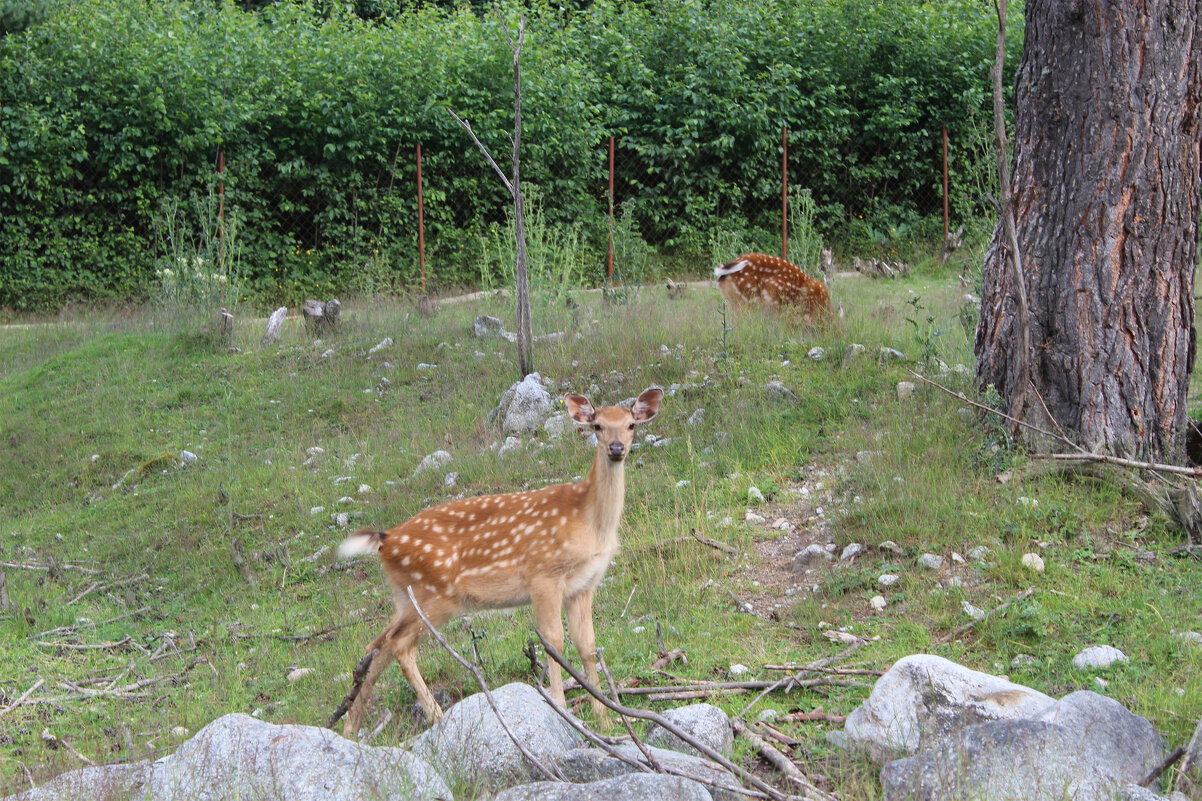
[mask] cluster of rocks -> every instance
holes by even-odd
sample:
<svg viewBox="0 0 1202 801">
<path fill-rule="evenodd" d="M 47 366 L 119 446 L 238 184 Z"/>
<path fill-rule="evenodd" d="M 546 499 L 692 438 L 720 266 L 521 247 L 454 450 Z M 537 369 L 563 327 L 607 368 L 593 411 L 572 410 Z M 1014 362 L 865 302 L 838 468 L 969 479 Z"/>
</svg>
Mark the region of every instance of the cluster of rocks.
<svg viewBox="0 0 1202 801">
<path fill-rule="evenodd" d="M 1067 799 L 1125 799 L 1129 801 L 1153 801 L 1161 797 L 1144 780 L 1166 757 L 1166 744 L 1148 720 L 1133 714 L 1112 698 L 1089 691 L 1076 691 L 1058 700 L 1004 678 L 971 670 L 935 655 L 913 655 L 898 661 L 876 684 L 867 701 L 848 716 L 844 731 L 837 736 L 842 743 L 881 765 L 885 801 L 952 799 L 973 799 L 977 801 L 1063 801 Z"/>
<path fill-rule="evenodd" d="M 230 714 L 213 721 L 170 755 L 157 760 L 83 769 L 59 777 L 8 801 L 73 801 L 84 798 L 106 801 L 193 801 L 200 799 L 268 798 L 278 801 L 310 801 L 403 798 L 415 801 L 451 801 L 453 786 L 491 793 L 495 801 L 586 801 L 597 798 L 630 801 L 738 801 L 737 782 L 728 771 L 687 751 L 683 741 L 655 726 L 647 733 L 646 744 L 654 760 L 677 775 L 641 772 L 651 763 L 634 743 L 617 746 L 618 757 L 605 750 L 583 746 L 581 736 L 529 686 L 515 682 L 492 692 L 499 712 L 516 739 L 552 775 L 563 779 L 552 781 L 521 754 L 482 694 L 473 695 L 448 709 L 442 720 L 413 740 L 410 748 L 365 746 L 345 739 L 327 729 L 296 725 L 273 725 L 243 714 Z M 731 724 L 724 712 L 706 703 L 670 711 L 666 716 L 695 739 L 722 753 L 729 753 L 733 740 Z"/>
</svg>

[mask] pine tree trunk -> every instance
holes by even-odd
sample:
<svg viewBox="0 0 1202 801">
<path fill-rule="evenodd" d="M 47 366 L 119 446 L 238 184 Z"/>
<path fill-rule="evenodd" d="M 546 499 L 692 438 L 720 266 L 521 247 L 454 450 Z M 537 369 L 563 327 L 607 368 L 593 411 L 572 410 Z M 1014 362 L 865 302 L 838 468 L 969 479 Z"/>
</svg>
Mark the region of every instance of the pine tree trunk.
<svg viewBox="0 0 1202 801">
<path fill-rule="evenodd" d="M 1017 238 L 1030 308 L 1031 384 L 1038 397 L 1020 406 L 1027 420 L 1060 431 L 1090 450 L 1147 459 L 1179 460 L 1183 452 L 1187 389 L 1195 352 L 1193 286 L 1198 240 L 1202 33 L 1197 2 L 1102 0 L 1097 3 L 1027 0 L 1024 52 L 1017 76 L 1012 180 Z M 1013 272 L 1007 269 L 1000 223 L 985 256 L 981 320 L 976 335 L 977 376 L 982 389 L 993 384 L 1005 403 L 1023 395 L 1016 344 L 1020 341 Z"/>
</svg>

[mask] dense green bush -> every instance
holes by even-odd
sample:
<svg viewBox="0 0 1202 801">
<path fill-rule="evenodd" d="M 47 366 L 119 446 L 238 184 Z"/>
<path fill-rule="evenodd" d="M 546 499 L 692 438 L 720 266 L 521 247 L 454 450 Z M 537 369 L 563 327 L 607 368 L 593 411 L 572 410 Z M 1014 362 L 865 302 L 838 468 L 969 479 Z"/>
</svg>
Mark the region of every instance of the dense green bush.
<svg viewBox="0 0 1202 801">
<path fill-rule="evenodd" d="M 507 170 L 513 107 L 512 59 L 497 17 L 472 6 L 420 8 L 371 23 L 320 4 L 287 2 L 248 12 L 230 3 L 132 0 L 50 1 L 31 23 L 0 38 L 0 308 L 47 308 L 75 298 L 138 298 L 156 292 L 157 272 L 185 254 L 180 234 L 178 216 L 167 226 L 168 212 L 223 190 L 222 213 L 237 223 L 239 251 L 230 290 L 261 304 L 345 290 L 369 274 L 375 285 L 410 286 L 418 280 L 414 147 L 423 144 L 426 237 L 431 279 L 438 285 L 479 282 L 480 238 L 505 219 L 508 195 L 446 108 L 463 115 Z M 659 249 L 708 260 L 707 239 L 724 225 L 778 226 L 780 129 L 789 126 L 791 181 L 814 190 L 820 228 L 838 237 L 917 221 L 937 199 L 939 125 L 951 131 L 953 183 L 972 189 L 990 165 L 980 144 L 994 34 L 994 19 L 979 1 L 745 0 L 738 2 L 600 0 L 577 12 L 540 4 L 526 7 L 528 34 L 523 54 L 523 180 L 537 186 L 549 224 L 576 226 L 582 242 L 602 243 L 607 230 L 604 148 L 608 135 L 617 137 L 618 199 L 645 239 Z M 954 197 L 960 215 L 970 212 L 971 192 Z M 520 8 L 507 5 L 501 15 L 515 28 Z M 603 244 L 594 270 L 604 269 Z"/>
</svg>

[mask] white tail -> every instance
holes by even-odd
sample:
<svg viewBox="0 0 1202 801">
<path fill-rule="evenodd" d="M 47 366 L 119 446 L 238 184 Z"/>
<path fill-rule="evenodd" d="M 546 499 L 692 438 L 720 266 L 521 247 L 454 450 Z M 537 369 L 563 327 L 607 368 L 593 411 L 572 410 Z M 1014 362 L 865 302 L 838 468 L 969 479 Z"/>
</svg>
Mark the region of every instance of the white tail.
<svg viewBox="0 0 1202 801">
<path fill-rule="evenodd" d="M 561 615 L 566 602 L 569 630 L 590 681 L 597 683 L 592 607 L 593 593 L 618 549 L 617 530 L 624 503 L 624 465 L 638 424 L 652 419 L 658 412 L 664 391 L 651 387 L 641 393 L 631 409 L 609 406 L 596 410 L 585 396 L 570 394 L 564 398 L 572 420 L 596 433 L 597 443 L 592 469 L 583 481 L 504 495 L 473 497 L 434 507 L 387 531 L 359 530 L 339 546 L 341 556 L 378 552 L 397 613 L 366 649 L 378 651 L 348 714 L 343 735 L 356 737 L 366 702 L 377 678 L 395 657 L 431 722 L 443 714 L 417 668 L 416 650 L 425 628 L 409 601 L 406 589 L 411 589 L 425 616 L 438 628 L 466 606 L 495 608 L 532 604 L 540 633 L 559 650 L 565 640 Z M 552 660 L 548 666 L 551 696 L 562 706 L 566 704 L 559 665 Z M 593 699 L 594 712 L 604 717 L 604 707 Z"/>
<path fill-rule="evenodd" d="M 817 322 L 829 317 L 829 293 L 824 283 L 807 275 L 796 266 L 778 257 L 753 252 L 714 269 L 722 294 L 733 307 L 751 303 L 762 304 L 773 309 L 797 308 L 806 322 Z"/>
</svg>

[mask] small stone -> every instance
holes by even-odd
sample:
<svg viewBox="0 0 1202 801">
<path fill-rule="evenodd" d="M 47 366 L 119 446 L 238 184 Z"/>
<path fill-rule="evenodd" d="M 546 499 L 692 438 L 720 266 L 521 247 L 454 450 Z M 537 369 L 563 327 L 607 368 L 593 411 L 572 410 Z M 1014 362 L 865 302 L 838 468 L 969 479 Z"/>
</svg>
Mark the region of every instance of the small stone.
<svg viewBox="0 0 1202 801">
<path fill-rule="evenodd" d="M 444 478 L 444 487 L 449 488 L 453 488 L 457 485 L 457 481 L 459 476 L 459 472 L 448 472 Z"/>
<path fill-rule="evenodd" d="M 896 388 L 898 399 L 901 400 L 906 400 L 912 397 L 916 390 L 916 385 L 912 382 L 906 381 L 902 381 L 897 384 Z"/>
<path fill-rule="evenodd" d="M 981 544 L 969 550 L 967 556 L 974 561 L 983 561 L 992 553 L 990 548 Z"/>
<path fill-rule="evenodd" d="M 796 395 L 779 381 L 770 381 L 765 386 L 765 394 L 768 400 L 778 402 L 785 402 L 794 403 L 798 401 Z"/>
<path fill-rule="evenodd" d="M 906 360 L 906 355 L 902 352 L 896 349 L 882 346 L 879 350 L 879 359 L 882 363 L 894 361 L 902 361 Z"/>
<path fill-rule="evenodd" d="M 923 553 L 918 559 L 919 565 L 930 570 L 940 570 L 943 566 L 943 556 L 929 553 Z"/>
<path fill-rule="evenodd" d="M 781 517 L 776 519 L 772 524 L 772 528 L 777 530 L 786 531 L 792 527 L 786 518 Z"/>
<path fill-rule="evenodd" d="M 823 547 L 817 544 L 811 544 L 795 554 L 791 568 L 791 572 L 796 573 L 802 573 L 808 568 L 817 563 L 828 562 L 833 560 L 833 555 Z"/>
<path fill-rule="evenodd" d="M 1040 555 L 1030 552 L 1023 555 L 1021 559 L 1021 564 L 1025 567 L 1037 573 L 1043 573 L 1045 570 L 1045 563 Z"/>
<path fill-rule="evenodd" d="M 766 518 L 750 510 L 746 510 L 744 518 L 745 522 L 749 523 L 760 524 L 767 523 Z"/>
<path fill-rule="evenodd" d="M 809 350 L 807 354 L 808 358 L 814 361 L 823 361 L 826 357 L 826 350 L 818 345 Z"/>
<path fill-rule="evenodd" d="M 880 595 L 875 595 L 870 601 L 871 607 L 876 611 L 883 611 L 887 605 L 886 599 Z"/>
<path fill-rule="evenodd" d="M 358 494 L 364 494 L 368 493 L 372 491 L 372 487 L 367 484 L 360 484 L 357 488 Z"/>
<path fill-rule="evenodd" d="M 453 460 L 450 453 L 444 450 L 438 450 L 424 457 L 415 470 L 413 474 L 415 477 L 426 470 L 433 469 L 446 464 Z"/>
<path fill-rule="evenodd" d="M 291 682 L 295 682 L 313 672 L 313 668 L 298 668 L 289 672 L 286 676 L 287 681 Z"/>
<path fill-rule="evenodd" d="M 688 425 L 693 426 L 698 426 L 704 422 L 706 415 L 706 410 L 703 408 L 699 408 L 690 415 L 687 421 Z"/>
<path fill-rule="evenodd" d="M 770 721 L 775 719 L 778 715 L 777 710 L 769 708 L 761 711 L 757 716 L 758 719 L 762 721 Z"/>
<path fill-rule="evenodd" d="M 309 511 L 310 515 L 314 516 L 319 515 L 325 512 L 325 507 L 321 506 L 313 506 Z"/>
<path fill-rule="evenodd" d="M 198 458 L 196 454 L 186 450 L 181 450 L 179 457 L 181 464 L 190 464 L 196 462 Z"/>
<path fill-rule="evenodd" d="M 895 574 L 882 574 L 877 579 L 878 584 L 883 587 L 888 587 L 894 585 L 899 581 L 900 577 Z"/>
<path fill-rule="evenodd" d="M 328 359 L 334 357 L 335 353 L 334 349 L 330 348 L 324 351 L 320 354 L 320 358 L 324 359 Z"/>
<path fill-rule="evenodd" d="M 857 556 L 864 550 L 862 545 L 858 543 L 850 543 L 845 547 L 841 553 L 840 558 L 841 561 L 849 561 L 853 559 Z"/>
<path fill-rule="evenodd" d="M 679 480 L 675 485 L 677 489 L 683 488 L 690 485 L 692 481 L 686 480 Z"/>
<path fill-rule="evenodd" d="M 346 527 L 349 522 L 349 514 L 345 512 L 342 512 L 331 515 L 331 518 L 337 527 Z"/>
<path fill-rule="evenodd" d="M 368 355 L 373 355 L 380 351 L 393 346 L 393 341 L 391 337 L 386 337 L 376 345 L 369 349 Z"/>
<path fill-rule="evenodd" d="M 886 551 L 898 556 L 904 556 L 904 550 L 895 542 L 891 540 L 887 540 L 880 543 L 878 547 L 881 551 Z"/>
<path fill-rule="evenodd" d="M 308 457 L 315 457 L 325 453 L 325 450 L 319 446 L 313 446 L 308 448 L 306 452 Z"/>
<path fill-rule="evenodd" d="M 746 674 L 751 671 L 746 665 L 736 663 L 731 665 L 729 669 L 731 675 L 737 676 Z"/>
<path fill-rule="evenodd" d="M 977 621 L 981 620 L 986 616 L 986 612 L 965 600 L 966 601 L 962 601 L 962 609 L 970 618 Z"/>
<path fill-rule="evenodd" d="M 190 733 L 188 728 L 181 726 L 176 726 L 171 729 L 171 737 L 176 740 L 180 740 L 186 738 Z"/>
<path fill-rule="evenodd" d="M 1181 633 L 1174 632 L 1181 638 L 1187 642 L 1197 645 L 1202 646 L 1202 633 L 1191 631 L 1179 632 Z"/>
<path fill-rule="evenodd" d="M 425 363 L 417 363 L 416 369 L 420 371 L 427 371 L 432 370 L 437 368 L 437 364 Z"/>
<path fill-rule="evenodd" d="M 504 442 L 498 451 L 498 457 L 503 458 L 515 451 L 521 449 L 522 441 L 517 437 L 511 436 L 506 438 Z"/>
<path fill-rule="evenodd" d="M 951 558 L 954 563 L 960 564 L 964 564 L 966 560 L 965 560 L 963 556 L 956 552 L 952 552 Z"/>
<path fill-rule="evenodd" d="M 1075 656 L 1072 661 L 1073 666 L 1078 669 L 1101 669 L 1108 668 L 1119 662 L 1124 663 L 1130 662 L 1128 658 L 1121 650 L 1108 645 L 1095 645 L 1084 649 Z"/>
<path fill-rule="evenodd" d="M 1095 677 L 1094 681 L 1097 686 L 1103 691 L 1109 686 L 1109 682 L 1101 677 Z"/>
<path fill-rule="evenodd" d="M 1011 668 L 1018 669 L 1034 666 L 1038 664 L 1038 660 L 1034 656 L 1024 653 L 1020 653 L 1013 658 L 1010 663 Z"/>
<path fill-rule="evenodd" d="M 752 486 L 747 489 L 747 495 L 749 503 L 761 503 L 765 500 L 763 495 L 757 487 Z"/>
</svg>

